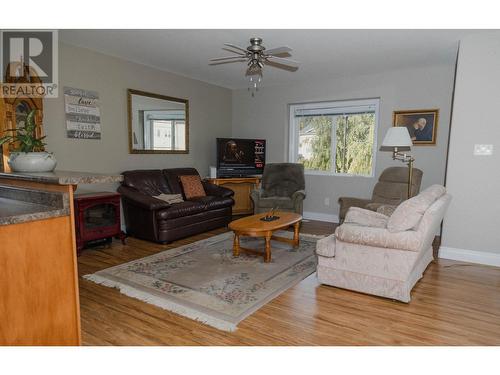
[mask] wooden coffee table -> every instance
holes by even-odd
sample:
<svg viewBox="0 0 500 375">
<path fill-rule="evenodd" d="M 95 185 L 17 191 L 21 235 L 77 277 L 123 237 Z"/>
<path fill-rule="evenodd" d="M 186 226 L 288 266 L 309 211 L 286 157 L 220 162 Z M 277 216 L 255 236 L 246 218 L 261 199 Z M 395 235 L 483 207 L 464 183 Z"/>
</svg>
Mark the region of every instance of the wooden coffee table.
<svg viewBox="0 0 500 375">
<path fill-rule="evenodd" d="M 295 247 L 299 245 L 299 229 L 302 216 L 298 214 L 289 212 L 276 212 L 275 214 L 279 219 L 267 222 L 259 220 L 267 214 L 263 213 L 246 217 L 230 222 L 229 227 L 234 233 L 233 255 L 236 257 L 243 251 L 253 253 L 264 256 L 264 262 L 271 262 L 271 248 L 270 241 L 274 240 L 291 244 Z M 240 236 L 261 237 L 265 238 L 265 253 L 251 249 L 240 247 Z M 294 229 L 294 234 L 293 239 L 286 238 L 273 235 L 275 231 L 288 228 L 293 225 Z"/>
</svg>

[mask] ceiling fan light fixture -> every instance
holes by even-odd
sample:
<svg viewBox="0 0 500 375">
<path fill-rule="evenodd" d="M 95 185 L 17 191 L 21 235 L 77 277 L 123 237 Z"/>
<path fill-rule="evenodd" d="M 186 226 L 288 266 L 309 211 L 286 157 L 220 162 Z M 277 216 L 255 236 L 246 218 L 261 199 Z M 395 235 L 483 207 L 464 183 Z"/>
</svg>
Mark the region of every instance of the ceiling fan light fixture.
<svg viewBox="0 0 500 375">
<path fill-rule="evenodd" d="M 295 61 L 276 56 L 274 55 L 290 56 L 291 48 L 287 47 L 280 47 L 269 49 L 266 53 L 266 49 L 262 44 L 262 38 L 254 37 L 250 39 L 250 45 L 245 49 L 239 46 L 229 43 L 224 43 L 223 51 L 224 50 L 235 54 L 234 58 L 223 58 L 211 59 L 215 62 L 210 65 L 216 65 L 222 63 L 243 62 L 246 58 L 248 68 L 245 75 L 249 77 L 249 85 L 248 90 L 252 92 L 252 98 L 258 90 L 258 86 L 261 82 L 263 77 L 262 70 L 265 64 L 277 68 L 293 71 L 298 70 L 298 63 Z"/>
</svg>

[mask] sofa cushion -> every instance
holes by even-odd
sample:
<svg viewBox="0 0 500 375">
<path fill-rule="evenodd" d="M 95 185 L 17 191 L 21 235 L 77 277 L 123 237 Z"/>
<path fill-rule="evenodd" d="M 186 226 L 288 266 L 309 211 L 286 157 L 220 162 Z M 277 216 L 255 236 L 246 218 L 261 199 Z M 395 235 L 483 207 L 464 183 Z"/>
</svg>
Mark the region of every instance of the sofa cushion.
<svg viewBox="0 0 500 375">
<path fill-rule="evenodd" d="M 411 230 L 395 233 L 390 232 L 386 228 L 366 227 L 353 224 L 343 224 L 336 229 L 335 234 L 338 240 L 350 243 L 375 247 L 389 248 L 396 249 L 414 251 L 419 251 L 421 244 L 421 237 L 418 232 Z"/>
<path fill-rule="evenodd" d="M 206 210 L 205 205 L 194 201 L 183 201 L 185 202 L 172 204 L 170 207 L 158 211 L 156 214 L 157 219 L 163 220 L 172 219 L 179 217 L 187 216 L 202 212 Z"/>
<path fill-rule="evenodd" d="M 275 196 L 274 197 L 270 197 L 262 198 L 262 196 L 259 200 L 259 207 L 264 208 L 270 208 L 268 209 L 277 208 L 278 211 L 280 208 L 285 209 L 292 209 L 294 208 L 294 204 L 293 200 L 287 197 L 283 197 Z"/>
<path fill-rule="evenodd" d="M 161 194 L 157 196 L 154 196 L 154 198 L 164 201 L 170 204 L 176 203 L 180 203 L 184 201 L 182 195 L 180 194 Z"/>
<path fill-rule="evenodd" d="M 177 229 L 184 230 L 183 227 L 187 227 L 200 224 L 199 225 L 200 232 L 205 232 L 204 227 L 208 221 L 209 222 L 217 221 L 222 219 L 226 219 L 228 224 L 231 220 L 231 208 L 222 208 L 215 210 L 205 210 L 199 213 L 194 214 L 188 216 L 178 217 L 172 220 L 157 220 L 157 227 L 159 231 Z"/>
<path fill-rule="evenodd" d="M 371 202 L 367 204 L 362 208 L 376 212 L 378 209 L 380 207 L 386 203 L 372 202 Z"/>
<path fill-rule="evenodd" d="M 184 175 L 179 177 L 180 181 L 183 189 L 184 195 L 187 200 L 198 197 L 202 197 L 207 196 L 204 189 L 199 175 Z"/>
<path fill-rule="evenodd" d="M 170 189 L 171 193 L 176 194 L 183 194 L 183 190 L 180 181 L 179 176 L 188 175 L 199 175 L 198 171 L 194 168 L 172 168 L 168 169 L 163 169 L 162 172 Z"/>
<path fill-rule="evenodd" d="M 437 199 L 445 193 L 445 187 L 438 185 L 433 185 L 426 189 L 416 196 L 401 203 L 394 211 L 390 217 L 387 224 L 387 228 L 390 232 L 394 233 L 409 230 L 417 227 L 425 212 Z"/>
<path fill-rule="evenodd" d="M 203 197 L 192 198 L 190 201 L 195 202 L 201 204 L 205 207 L 206 210 L 214 210 L 227 207 L 232 207 L 232 206 L 234 202 L 232 198 L 228 197 L 207 196 Z"/>
<path fill-rule="evenodd" d="M 170 194 L 171 192 L 170 188 L 161 170 L 134 170 L 123 172 L 124 179 L 121 185 L 135 189 L 141 193 L 151 196 L 157 196 L 161 194 Z"/>
<path fill-rule="evenodd" d="M 351 207 L 348 211 L 344 220 L 344 223 L 349 223 L 373 227 L 386 228 L 388 219 L 386 215 L 369 210 L 356 207 Z"/>
</svg>

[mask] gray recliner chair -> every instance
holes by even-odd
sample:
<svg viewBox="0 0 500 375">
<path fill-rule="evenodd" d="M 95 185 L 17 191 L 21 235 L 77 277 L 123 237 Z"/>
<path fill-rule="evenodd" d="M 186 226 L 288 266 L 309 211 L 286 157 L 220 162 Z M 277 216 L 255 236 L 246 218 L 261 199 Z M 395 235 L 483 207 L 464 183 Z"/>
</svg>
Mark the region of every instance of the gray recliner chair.
<svg viewBox="0 0 500 375">
<path fill-rule="evenodd" d="M 338 201 L 340 205 L 340 210 L 339 214 L 340 222 L 342 223 L 350 207 L 357 207 L 376 211 L 383 206 L 393 206 L 394 208 L 407 198 L 408 184 L 408 167 L 389 167 L 384 170 L 380 176 L 378 181 L 374 187 L 371 199 L 366 199 L 350 197 L 340 197 Z M 423 172 L 419 169 L 413 167 L 412 190 L 412 196 L 418 195 L 420 189 Z"/>
<path fill-rule="evenodd" d="M 254 213 L 261 213 L 269 211 L 273 208 L 277 208 L 277 210 L 294 212 L 300 214 L 303 212 L 303 201 L 306 196 L 305 188 L 304 167 L 302 164 L 294 163 L 272 163 L 265 166 L 262 179 L 261 189 L 254 190 L 250 193 L 254 204 Z"/>
</svg>

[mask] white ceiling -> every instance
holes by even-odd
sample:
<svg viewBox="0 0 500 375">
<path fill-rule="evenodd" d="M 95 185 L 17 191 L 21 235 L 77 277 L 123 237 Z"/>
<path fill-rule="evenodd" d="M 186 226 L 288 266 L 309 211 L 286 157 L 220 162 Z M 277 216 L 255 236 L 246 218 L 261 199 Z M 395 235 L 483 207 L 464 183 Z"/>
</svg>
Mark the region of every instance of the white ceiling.
<svg viewBox="0 0 500 375">
<path fill-rule="evenodd" d="M 300 62 L 300 68 L 295 73 L 265 66 L 262 86 L 276 85 L 303 80 L 319 80 L 327 76 L 367 74 L 416 66 L 439 64 L 454 64 L 459 40 L 465 35 L 474 32 L 470 30 L 61 30 L 59 36 L 62 42 L 83 47 L 185 76 L 233 89 L 248 87 L 245 75 L 246 63 L 225 64 L 213 66 L 209 65 L 210 58 L 227 56 L 231 54 L 222 50 L 223 43 L 233 43 L 246 48 L 249 44 L 249 38 L 254 36 L 263 38 L 263 44 L 268 49 L 280 46 L 290 46 L 293 50 L 291 58 Z"/>
</svg>

